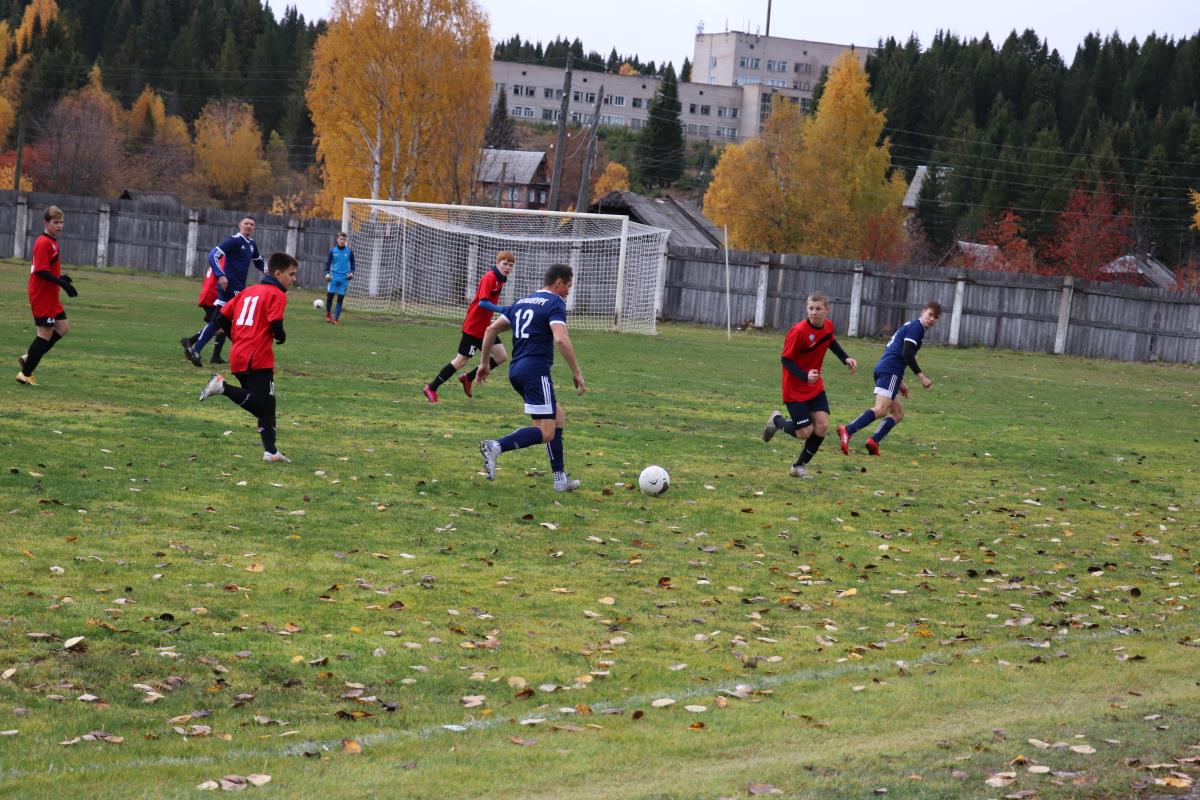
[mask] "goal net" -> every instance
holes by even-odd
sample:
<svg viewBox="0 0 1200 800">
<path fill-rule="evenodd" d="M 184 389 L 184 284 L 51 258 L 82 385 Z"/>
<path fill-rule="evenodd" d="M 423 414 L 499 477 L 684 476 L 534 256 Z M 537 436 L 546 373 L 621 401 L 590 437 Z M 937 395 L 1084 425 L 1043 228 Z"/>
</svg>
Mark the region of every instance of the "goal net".
<svg viewBox="0 0 1200 800">
<path fill-rule="evenodd" d="M 668 231 L 631 222 L 624 216 L 519 210 L 347 198 L 343 207 L 343 226 L 355 255 L 355 280 L 349 286 L 348 302 L 356 309 L 427 317 L 462 318 L 482 276 L 494 265 L 496 253 L 507 250 L 516 254 L 516 264 L 502 292 L 500 304 L 505 306 L 541 288 L 545 269 L 556 262 L 571 265 L 575 279 L 566 303 L 572 328 L 654 334 L 661 275 L 665 268 Z"/>
</svg>

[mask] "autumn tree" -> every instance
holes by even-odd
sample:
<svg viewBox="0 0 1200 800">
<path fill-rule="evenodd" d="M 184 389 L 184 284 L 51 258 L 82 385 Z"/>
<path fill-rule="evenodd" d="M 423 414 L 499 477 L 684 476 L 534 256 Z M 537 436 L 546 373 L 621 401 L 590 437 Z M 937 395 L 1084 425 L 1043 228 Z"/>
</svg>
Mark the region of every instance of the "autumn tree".
<svg viewBox="0 0 1200 800">
<path fill-rule="evenodd" d="M 1054 265 L 1058 273 L 1088 279 L 1095 279 L 1100 276 L 1100 269 L 1118 257 L 1127 254 L 1133 242 L 1131 235 L 1132 217 L 1127 209 L 1119 209 L 1107 185 L 1101 184 L 1090 189 L 1084 186 L 1077 187 L 1072 193 L 1066 207 L 1057 217 L 1054 234 L 1043 248 L 1047 261 Z"/>
<path fill-rule="evenodd" d="M 229 204 L 244 202 L 249 196 L 267 194 L 270 170 L 263 156 L 262 137 L 250 105 L 235 99 L 211 100 L 203 109 L 196 123 L 195 151 L 196 173 L 201 182 L 217 199 Z"/>
<path fill-rule="evenodd" d="M 129 188 L 146 188 L 171 185 L 181 175 L 188 173 L 192 168 L 193 152 L 192 143 L 186 123 L 180 117 L 167 114 L 162 96 L 147 85 L 130 108 L 126 118 L 127 183 Z"/>
<path fill-rule="evenodd" d="M 49 112 L 39 116 L 36 126 L 39 140 L 33 151 L 27 168 L 34 183 L 44 191 L 83 195 L 111 196 L 116 193 L 123 178 L 124 155 L 122 149 L 124 112 L 120 105 L 103 87 L 98 69 L 94 69 L 88 86 L 67 95 L 56 102 Z"/>
<path fill-rule="evenodd" d="M 472 171 L 487 124 L 491 49 L 486 15 L 473 0 L 335 0 L 328 28 L 316 42 L 307 92 L 324 180 L 322 204 L 327 211 L 340 210 L 341 198 L 352 195 L 437 202 L 462 191 L 474 181 Z"/>
<path fill-rule="evenodd" d="M 1191 200 L 1195 209 L 1195 213 L 1193 219 L 1192 229 L 1200 230 L 1200 192 L 1193 190 L 1189 190 Z"/>
<path fill-rule="evenodd" d="M 597 179 L 593 193 L 595 197 L 600 198 L 614 191 L 630 191 L 629 171 L 624 165 L 617 162 L 609 162 L 601 176 Z"/>
<path fill-rule="evenodd" d="M 990 219 L 980 231 L 976 233 L 972 245 L 959 253 L 955 263 L 963 268 L 1026 274 L 1035 274 L 1042 271 L 1035 251 L 1025 234 L 1021 218 L 1012 209 L 1007 209 L 994 219 Z"/>
<path fill-rule="evenodd" d="M 906 188 L 902 175 L 890 169 L 890 143 L 882 135 L 886 116 L 874 108 L 867 94 L 866 77 L 857 59 L 849 52 L 837 61 L 827 79 L 824 99 L 815 117 L 809 118 L 783 96 L 776 97 L 759 139 L 727 147 L 718 163 L 705 198 L 705 209 L 716 223 L 729 225 L 731 242 L 734 246 L 780 252 L 799 252 L 843 258 L 892 258 L 900 249 L 905 235 L 900 207 Z"/>
</svg>

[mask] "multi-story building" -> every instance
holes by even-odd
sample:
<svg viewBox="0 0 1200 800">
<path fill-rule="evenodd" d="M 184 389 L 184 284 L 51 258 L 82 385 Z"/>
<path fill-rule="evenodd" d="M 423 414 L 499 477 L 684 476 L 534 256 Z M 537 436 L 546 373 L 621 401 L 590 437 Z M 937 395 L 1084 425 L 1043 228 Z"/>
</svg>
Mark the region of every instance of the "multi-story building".
<svg viewBox="0 0 1200 800">
<path fill-rule="evenodd" d="M 786 97 L 807 109 L 812 101 L 812 91 L 822 74 L 844 51 L 851 50 L 863 62 L 872 49 L 736 32 L 696 35 L 691 82 L 679 82 L 680 118 L 687 138 L 735 141 L 757 137 L 776 94 Z M 640 129 L 647 123 L 649 102 L 658 91 L 659 79 L 653 76 L 629 76 L 575 70 L 567 109 L 573 123 L 590 124 L 601 85 L 604 89 L 599 124 Z M 510 62 L 492 61 L 493 104 L 501 91 L 506 93 L 510 116 L 525 121 L 557 122 L 561 111 L 563 69 Z"/>
</svg>

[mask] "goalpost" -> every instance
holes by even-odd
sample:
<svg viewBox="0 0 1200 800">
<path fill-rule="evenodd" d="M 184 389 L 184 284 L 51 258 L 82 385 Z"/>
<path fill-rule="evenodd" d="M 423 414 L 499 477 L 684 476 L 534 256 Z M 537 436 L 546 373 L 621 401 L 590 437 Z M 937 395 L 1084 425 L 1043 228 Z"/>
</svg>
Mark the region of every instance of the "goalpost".
<svg viewBox="0 0 1200 800">
<path fill-rule="evenodd" d="M 427 317 L 462 318 L 481 277 L 494 265 L 497 252 L 508 250 L 516 254 L 516 264 L 502 293 L 500 305 L 506 305 L 541 288 L 544 271 L 553 263 L 570 264 L 575 278 L 567 303 L 572 328 L 656 334 L 656 305 L 669 231 L 638 224 L 621 215 L 571 213 L 348 198 L 343 203 L 343 226 L 355 255 L 356 271 L 347 299 L 356 309 Z"/>
</svg>

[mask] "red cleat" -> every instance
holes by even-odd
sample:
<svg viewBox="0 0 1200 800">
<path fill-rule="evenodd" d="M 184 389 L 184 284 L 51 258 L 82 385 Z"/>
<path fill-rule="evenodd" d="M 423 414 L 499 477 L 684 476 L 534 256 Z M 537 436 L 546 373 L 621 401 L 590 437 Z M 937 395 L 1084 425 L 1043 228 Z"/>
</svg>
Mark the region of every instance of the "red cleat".
<svg viewBox="0 0 1200 800">
<path fill-rule="evenodd" d="M 332 315 L 328 313 L 325 316 L 325 322 L 328 323 L 332 323 Z"/>
<path fill-rule="evenodd" d="M 427 383 L 422 389 L 424 395 L 429 403 L 438 403 L 438 398 L 437 394 Z"/>
<path fill-rule="evenodd" d="M 850 435 L 845 425 L 839 425 L 836 430 L 841 451 L 846 455 L 849 455 L 850 450 L 849 449 Z"/>
<path fill-rule="evenodd" d="M 473 397 L 472 389 L 473 381 L 469 374 L 462 374 L 458 379 L 462 386 L 464 392 L 469 399 Z"/>
<path fill-rule="evenodd" d="M 873 456 L 879 456 L 880 454 L 879 444 L 872 438 L 868 438 L 865 443 L 865 446 L 868 452 Z"/>
</svg>

